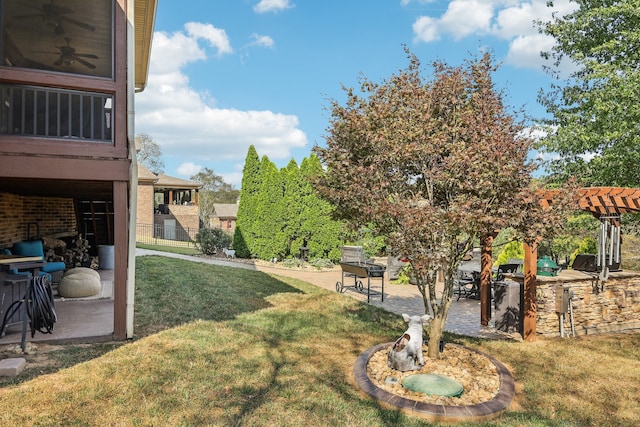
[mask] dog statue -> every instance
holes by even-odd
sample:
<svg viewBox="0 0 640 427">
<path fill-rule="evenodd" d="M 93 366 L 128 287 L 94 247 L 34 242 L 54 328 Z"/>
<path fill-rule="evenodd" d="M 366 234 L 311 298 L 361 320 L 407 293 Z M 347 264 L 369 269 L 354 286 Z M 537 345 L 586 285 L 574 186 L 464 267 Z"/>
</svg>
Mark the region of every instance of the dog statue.
<svg viewBox="0 0 640 427">
<path fill-rule="evenodd" d="M 225 254 L 226 258 L 235 258 L 235 250 L 231 250 L 229 249 L 223 248 L 223 253 Z"/>
<path fill-rule="evenodd" d="M 408 327 L 404 334 L 396 340 L 394 344 L 389 350 L 387 363 L 390 368 L 400 371 L 405 371 L 418 370 L 425 364 L 422 347 L 423 345 L 423 324 L 427 323 L 431 317 L 429 315 L 417 316 L 410 316 L 406 314 L 402 314 L 404 321 L 408 323 Z"/>
</svg>

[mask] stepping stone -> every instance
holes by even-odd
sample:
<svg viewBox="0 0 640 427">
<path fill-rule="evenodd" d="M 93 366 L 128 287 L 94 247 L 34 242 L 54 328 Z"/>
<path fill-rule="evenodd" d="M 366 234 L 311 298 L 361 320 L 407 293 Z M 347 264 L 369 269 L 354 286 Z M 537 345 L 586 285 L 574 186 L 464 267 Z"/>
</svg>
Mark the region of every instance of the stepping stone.
<svg viewBox="0 0 640 427">
<path fill-rule="evenodd" d="M 441 375 L 433 374 L 416 374 L 405 378 L 402 382 L 403 387 L 412 391 L 424 393 L 428 395 L 436 395 L 450 397 L 458 397 L 462 395 L 464 389 L 462 385 L 457 381 Z"/>
<path fill-rule="evenodd" d="M 24 369 L 26 365 L 26 360 L 23 358 L 8 358 L 6 359 L 0 360 L 0 376 L 9 377 L 9 376 L 14 377 L 20 374 Z"/>
</svg>

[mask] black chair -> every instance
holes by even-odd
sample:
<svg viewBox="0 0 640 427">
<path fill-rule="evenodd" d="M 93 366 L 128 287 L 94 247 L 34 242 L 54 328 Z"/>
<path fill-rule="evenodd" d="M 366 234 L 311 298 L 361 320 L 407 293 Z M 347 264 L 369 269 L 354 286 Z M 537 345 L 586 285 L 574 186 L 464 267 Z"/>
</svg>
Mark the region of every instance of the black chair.
<svg viewBox="0 0 640 427">
<path fill-rule="evenodd" d="M 453 294 L 457 296 L 457 301 L 463 296 L 466 298 L 479 298 L 479 290 L 480 274 L 477 272 L 469 272 L 461 270 L 458 270 L 458 274 L 454 281 L 454 289 Z"/>
<path fill-rule="evenodd" d="M 518 273 L 522 265 L 521 263 L 509 263 L 507 264 L 503 264 L 499 265 L 497 270 L 496 275 L 494 282 L 496 281 L 500 281 L 504 280 L 504 274 L 507 273 L 513 274 Z"/>
</svg>

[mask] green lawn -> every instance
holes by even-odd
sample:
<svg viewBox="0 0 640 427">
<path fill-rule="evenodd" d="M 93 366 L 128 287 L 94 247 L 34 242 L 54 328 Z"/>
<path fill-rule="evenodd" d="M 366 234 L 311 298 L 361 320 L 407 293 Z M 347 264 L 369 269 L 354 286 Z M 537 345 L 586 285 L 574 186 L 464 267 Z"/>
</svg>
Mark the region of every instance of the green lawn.
<svg viewBox="0 0 640 427">
<path fill-rule="evenodd" d="M 376 344 L 393 340 L 404 326 L 398 316 L 359 302 L 343 294 L 326 291 L 298 280 L 252 271 L 151 256 L 137 259 L 136 340 L 121 345 L 69 346 L 55 356 L 64 358 L 63 368 L 0 388 L 0 425 L 229 426 L 425 426 L 429 423 L 385 408 L 361 395 L 354 387 L 351 372 L 358 354 Z M 496 357 L 510 368 L 517 382 L 516 402 L 504 416 L 483 425 L 512 426 L 601 426 L 640 425 L 640 333 L 570 339 L 540 339 L 532 343 L 500 342 L 446 335 L 447 340 L 479 349 Z"/>
</svg>

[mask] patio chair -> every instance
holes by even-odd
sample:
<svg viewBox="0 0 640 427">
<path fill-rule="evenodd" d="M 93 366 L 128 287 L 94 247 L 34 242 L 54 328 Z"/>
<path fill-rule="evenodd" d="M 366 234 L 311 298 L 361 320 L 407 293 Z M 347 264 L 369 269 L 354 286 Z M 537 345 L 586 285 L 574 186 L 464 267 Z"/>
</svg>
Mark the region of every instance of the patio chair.
<svg viewBox="0 0 640 427">
<path fill-rule="evenodd" d="M 507 273 L 515 274 L 521 269 L 522 263 L 513 262 L 513 263 L 502 264 L 498 266 L 498 267 L 494 281 L 495 282 L 504 280 L 504 274 Z"/>
<path fill-rule="evenodd" d="M 43 243 L 40 239 L 25 241 L 15 243 L 9 252 L 15 255 L 28 256 L 36 256 L 41 258 L 45 264 L 40 269 L 40 275 L 48 275 L 52 283 L 59 283 L 60 279 L 61 279 L 66 268 L 66 264 L 63 262 L 48 262 L 45 260 Z M 15 274 L 24 274 L 24 272 L 15 272 Z"/>
<path fill-rule="evenodd" d="M 457 276 L 454 280 L 454 287 L 453 294 L 457 296 L 456 302 L 462 297 L 469 298 L 474 298 L 479 296 L 478 285 L 479 276 L 475 277 L 477 273 L 462 270 L 458 270 Z"/>
</svg>

